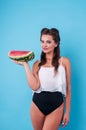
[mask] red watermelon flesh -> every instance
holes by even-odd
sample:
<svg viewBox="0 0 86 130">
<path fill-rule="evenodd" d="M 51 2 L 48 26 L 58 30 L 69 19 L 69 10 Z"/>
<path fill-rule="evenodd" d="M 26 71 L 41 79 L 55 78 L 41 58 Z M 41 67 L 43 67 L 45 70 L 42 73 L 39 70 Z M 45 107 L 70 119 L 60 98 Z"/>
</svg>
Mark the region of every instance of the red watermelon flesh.
<svg viewBox="0 0 86 130">
<path fill-rule="evenodd" d="M 17 50 L 13 50 L 8 53 L 9 58 L 14 59 L 12 60 L 23 61 L 28 61 L 33 59 L 35 55 L 34 56 L 34 52 L 28 51 L 23 51 Z"/>
</svg>

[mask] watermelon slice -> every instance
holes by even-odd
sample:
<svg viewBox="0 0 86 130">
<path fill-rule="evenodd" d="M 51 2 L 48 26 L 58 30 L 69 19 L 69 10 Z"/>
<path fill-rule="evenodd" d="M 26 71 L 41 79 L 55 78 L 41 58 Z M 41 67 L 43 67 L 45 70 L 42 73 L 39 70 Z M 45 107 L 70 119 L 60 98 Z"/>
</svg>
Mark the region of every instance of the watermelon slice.
<svg viewBox="0 0 86 130">
<path fill-rule="evenodd" d="M 13 59 L 11 60 L 22 61 L 26 61 L 27 62 L 33 59 L 34 59 L 34 56 L 35 58 L 34 52 L 28 51 L 21 51 L 17 50 L 13 50 L 8 53 L 9 58 Z"/>
</svg>

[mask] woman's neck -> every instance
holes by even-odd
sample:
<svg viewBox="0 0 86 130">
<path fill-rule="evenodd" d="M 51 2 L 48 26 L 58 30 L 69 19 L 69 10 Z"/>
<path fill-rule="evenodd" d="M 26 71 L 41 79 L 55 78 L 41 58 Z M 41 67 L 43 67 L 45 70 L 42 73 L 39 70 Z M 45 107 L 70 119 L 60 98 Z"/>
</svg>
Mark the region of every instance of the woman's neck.
<svg viewBox="0 0 86 130">
<path fill-rule="evenodd" d="M 53 54 L 46 54 L 46 61 L 52 61 L 53 57 Z"/>
<path fill-rule="evenodd" d="M 48 54 L 50 55 L 48 55 L 47 53 L 46 58 L 46 66 L 50 66 L 48 67 L 52 66 L 52 63 L 53 55 Z"/>
</svg>

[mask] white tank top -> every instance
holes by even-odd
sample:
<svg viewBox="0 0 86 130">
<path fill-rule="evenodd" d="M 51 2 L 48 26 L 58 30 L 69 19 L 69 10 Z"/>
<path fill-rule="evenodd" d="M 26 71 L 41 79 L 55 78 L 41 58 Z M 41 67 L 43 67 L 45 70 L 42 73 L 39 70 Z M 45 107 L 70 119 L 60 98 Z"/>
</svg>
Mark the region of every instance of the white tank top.
<svg viewBox="0 0 86 130">
<path fill-rule="evenodd" d="M 62 92 L 63 95 L 66 96 L 66 72 L 64 67 L 61 63 L 58 68 L 58 70 L 56 74 L 55 75 L 54 67 L 47 67 L 41 66 L 41 67 L 38 74 L 39 76 L 40 84 L 40 88 L 34 92 L 40 93 L 42 91 L 48 91 L 53 92 L 57 91 Z"/>
</svg>

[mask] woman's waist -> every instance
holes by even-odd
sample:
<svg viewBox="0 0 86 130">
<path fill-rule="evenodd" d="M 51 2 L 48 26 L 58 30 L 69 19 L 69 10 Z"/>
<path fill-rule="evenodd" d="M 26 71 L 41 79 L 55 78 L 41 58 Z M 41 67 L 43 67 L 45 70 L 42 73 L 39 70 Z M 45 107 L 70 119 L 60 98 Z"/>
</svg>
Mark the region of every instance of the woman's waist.
<svg viewBox="0 0 86 130">
<path fill-rule="evenodd" d="M 37 97 L 35 98 L 39 99 L 39 102 L 41 98 L 41 102 L 45 103 L 43 102 L 48 103 L 50 102 L 52 105 L 52 103 L 56 103 L 58 99 L 59 100 L 63 100 L 63 96 L 61 92 L 57 91 L 53 92 L 47 91 L 41 91 L 40 93 L 36 93 L 36 91 L 33 96 L 33 97 Z"/>
<path fill-rule="evenodd" d="M 54 86 L 50 85 L 46 85 L 44 86 L 40 86 L 39 89 L 41 91 L 51 92 L 62 91 L 62 85 L 56 86 L 55 84 Z M 38 90 L 37 89 L 37 91 L 38 91 Z"/>
<path fill-rule="evenodd" d="M 66 87 L 63 88 L 62 86 L 57 87 L 57 86 L 48 87 L 40 86 L 38 90 L 37 90 L 33 92 L 40 93 L 42 92 L 45 93 L 43 92 L 48 93 L 53 93 L 56 92 L 54 93 L 59 92 L 66 96 Z"/>
</svg>

